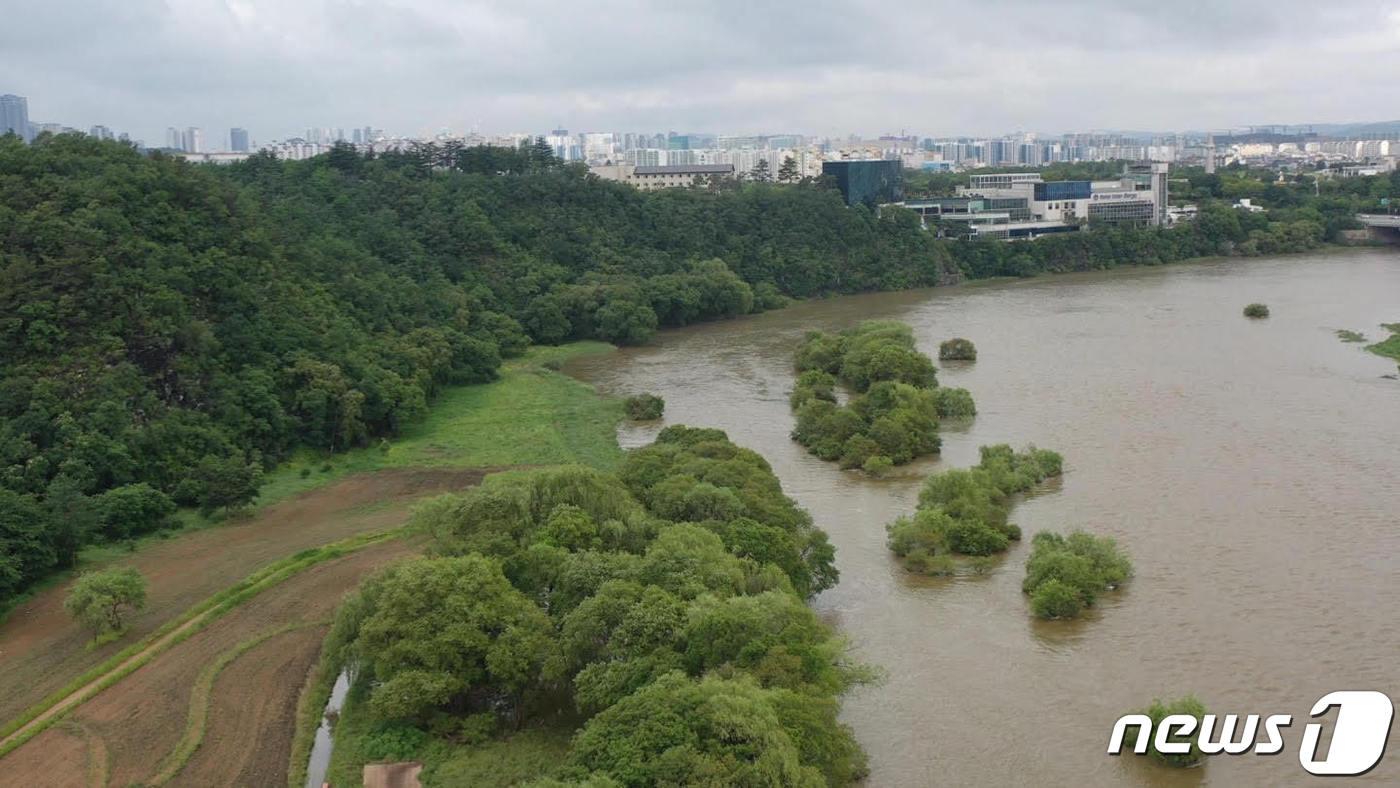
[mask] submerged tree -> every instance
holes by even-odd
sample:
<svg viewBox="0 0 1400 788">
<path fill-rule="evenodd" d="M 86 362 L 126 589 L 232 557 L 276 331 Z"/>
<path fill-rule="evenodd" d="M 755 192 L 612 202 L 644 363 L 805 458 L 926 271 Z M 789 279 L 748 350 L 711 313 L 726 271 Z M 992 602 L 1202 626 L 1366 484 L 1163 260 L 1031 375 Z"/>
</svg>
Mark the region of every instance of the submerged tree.
<svg viewBox="0 0 1400 788">
<path fill-rule="evenodd" d="M 664 399 L 659 396 L 649 393 L 643 393 L 627 397 L 624 401 L 624 409 L 630 419 L 644 421 L 660 419 L 663 414 L 665 404 Z"/>
<path fill-rule="evenodd" d="M 940 343 L 939 360 L 955 360 L 976 361 L 977 353 L 975 346 L 970 340 L 963 338 L 953 338 Z"/>
</svg>

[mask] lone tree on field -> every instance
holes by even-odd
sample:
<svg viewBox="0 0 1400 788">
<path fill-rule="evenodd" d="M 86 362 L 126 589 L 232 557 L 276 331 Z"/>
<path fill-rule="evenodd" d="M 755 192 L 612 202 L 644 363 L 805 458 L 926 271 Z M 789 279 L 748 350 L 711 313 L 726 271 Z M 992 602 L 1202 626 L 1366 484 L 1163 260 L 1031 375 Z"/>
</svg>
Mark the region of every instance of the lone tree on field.
<svg viewBox="0 0 1400 788">
<path fill-rule="evenodd" d="M 123 617 L 128 613 L 144 608 L 146 600 L 146 579 L 135 569 L 130 567 L 83 573 L 75 583 L 65 602 L 67 612 L 98 635 L 108 632 L 120 632 L 123 628 Z"/>
</svg>

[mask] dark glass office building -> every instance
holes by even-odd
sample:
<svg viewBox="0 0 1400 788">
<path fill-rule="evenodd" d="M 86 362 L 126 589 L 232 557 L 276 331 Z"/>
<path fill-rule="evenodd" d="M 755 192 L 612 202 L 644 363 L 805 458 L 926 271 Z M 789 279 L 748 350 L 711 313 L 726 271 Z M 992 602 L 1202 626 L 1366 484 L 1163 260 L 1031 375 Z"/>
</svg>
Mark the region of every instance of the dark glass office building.
<svg viewBox="0 0 1400 788">
<path fill-rule="evenodd" d="M 1092 194 L 1092 186 L 1090 181 L 1054 181 L 1034 183 L 1034 200 L 1039 201 L 1051 201 L 1089 199 Z"/>
<path fill-rule="evenodd" d="M 822 166 L 823 175 L 833 178 L 848 206 L 860 203 L 872 206 L 885 203 L 899 202 L 903 200 L 902 163 L 896 160 L 825 161 Z"/>
</svg>

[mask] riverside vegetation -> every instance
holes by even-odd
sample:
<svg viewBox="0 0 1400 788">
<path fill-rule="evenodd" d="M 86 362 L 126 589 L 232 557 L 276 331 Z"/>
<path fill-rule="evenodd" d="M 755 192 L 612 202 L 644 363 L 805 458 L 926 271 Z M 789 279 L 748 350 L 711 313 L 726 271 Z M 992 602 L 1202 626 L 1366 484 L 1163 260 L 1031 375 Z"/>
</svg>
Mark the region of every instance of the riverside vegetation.
<svg viewBox="0 0 1400 788">
<path fill-rule="evenodd" d="M 334 454 L 399 435 L 450 387 L 489 380 L 528 344 L 592 338 L 622 344 L 645 342 L 656 329 L 781 306 L 788 297 L 940 285 L 964 279 L 1159 263 L 1207 255 L 1273 253 L 1304 249 L 1334 237 L 1361 196 L 1333 192 L 1365 186 L 1376 196 L 1400 196 L 1400 178 L 1360 178 L 1327 184 L 1317 199 L 1300 184 L 1274 185 L 1243 170 L 1204 180 L 1200 220 L 1172 229 L 1104 229 L 1025 244 L 938 241 L 909 210 L 850 208 L 824 182 L 715 184 L 706 189 L 641 192 L 560 162 L 541 142 L 514 149 L 434 145 L 365 156 L 346 145 L 308 161 L 280 161 L 264 153 L 229 167 L 205 166 L 75 134 L 43 135 L 28 146 L 11 135 L 0 139 L 0 260 L 6 274 L 0 360 L 0 610 L 53 571 L 72 567 L 85 544 L 129 538 L 169 520 L 114 516 L 101 499 L 108 491 L 144 484 L 176 505 L 223 511 L 252 502 L 273 468 L 300 449 Z M 1268 215 L 1239 213 L 1221 198 L 1255 185 Z"/>
<path fill-rule="evenodd" d="M 789 402 L 797 420 L 791 436 L 820 459 L 839 461 L 842 468 L 863 468 L 873 473 L 939 451 L 938 424 L 940 417 L 971 417 L 976 411 L 970 394 L 964 390 L 938 388 L 932 360 L 917 350 L 910 327 L 894 321 L 870 321 L 837 334 L 811 332 L 796 351 L 795 365 L 799 374 Z M 838 382 L 854 393 L 843 406 L 838 400 L 836 389 Z"/>
<path fill-rule="evenodd" d="M 325 644 L 328 660 L 352 668 L 355 681 L 339 722 L 332 777 L 353 778 L 368 758 L 422 759 L 425 779 L 447 782 L 470 772 L 490 784 L 573 785 L 737 784 L 822 786 L 847 784 L 864 774 L 864 755 L 837 715 L 837 696 L 871 673 L 846 659 L 844 643 L 803 602 L 837 582 L 833 548 L 808 515 L 786 496 L 763 457 L 733 444 L 722 431 L 671 426 L 648 446 L 629 452 L 616 474 L 576 467 L 495 475 L 478 489 L 425 503 L 411 525 L 431 538 L 431 556 L 397 565 L 368 580 L 342 607 Z M 537 757 L 552 731 L 575 731 L 559 758 Z M 475 770 L 474 754 L 484 747 L 497 752 L 501 767 L 489 776 Z"/>
</svg>

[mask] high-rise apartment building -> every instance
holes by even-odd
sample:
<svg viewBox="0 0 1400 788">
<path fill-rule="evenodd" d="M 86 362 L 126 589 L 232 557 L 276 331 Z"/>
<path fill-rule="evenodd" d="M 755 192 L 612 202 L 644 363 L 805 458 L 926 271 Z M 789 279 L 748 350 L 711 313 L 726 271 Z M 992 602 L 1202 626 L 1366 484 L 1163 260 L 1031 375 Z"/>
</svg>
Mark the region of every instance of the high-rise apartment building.
<svg viewBox="0 0 1400 788">
<path fill-rule="evenodd" d="M 181 133 L 176 127 L 168 127 L 166 131 L 165 140 L 165 148 L 173 150 L 183 150 L 183 142 Z"/>
<path fill-rule="evenodd" d="M 181 148 L 184 152 L 191 153 L 200 153 L 205 151 L 202 129 L 197 127 L 187 127 L 181 136 Z"/>
<path fill-rule="evenodd" d="M 248 131 L 242 128 L 235 127 L 230 129 L 229 135 L 230 143 L 230 150 L 234 152 L 248 152 L 250 148 Z"/>
<path fill-rule="evenodd" d="M 32 141 L 33 136 L 29 120 L 27 98 L 18 95 L 6 94 L 0 96 L 0 135 L 12 132 L 26 142 Z"/>
</svg>

